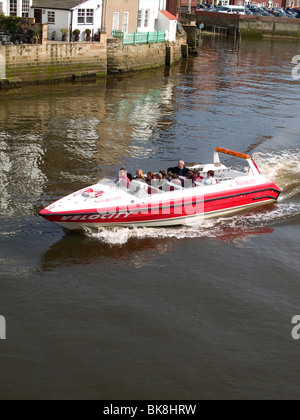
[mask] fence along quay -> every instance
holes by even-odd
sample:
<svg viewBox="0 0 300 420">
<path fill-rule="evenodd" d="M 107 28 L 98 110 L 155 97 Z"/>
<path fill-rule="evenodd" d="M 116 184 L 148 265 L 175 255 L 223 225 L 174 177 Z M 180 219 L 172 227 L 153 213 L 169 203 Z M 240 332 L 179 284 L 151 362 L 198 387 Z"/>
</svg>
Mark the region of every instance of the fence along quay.
<svg viewBox="0 0 300 420">
<path fill-rule="evenodd" d="M 121 31 L 114 30 L 112 33 L 113 37 L 122 39 L 123 43 L 123 45 L 138 44 L 156 43 L 163 42 L 166 40 L 166 32 L 164 31 L 149 32 L 145 33 L 140 33 L 136 32 L 136 33 L 127 34 Z"/>
</svg>

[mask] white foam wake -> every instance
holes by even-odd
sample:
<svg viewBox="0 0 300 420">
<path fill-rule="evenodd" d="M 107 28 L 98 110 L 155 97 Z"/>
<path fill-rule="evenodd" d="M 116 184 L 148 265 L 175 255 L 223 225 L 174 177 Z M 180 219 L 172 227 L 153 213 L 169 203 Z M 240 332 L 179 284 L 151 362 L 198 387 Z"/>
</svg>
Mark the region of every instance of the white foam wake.
<svg viewBox="0 0 300 420">
<path fill-rule="evenodd" d="M 263 175 L 268 179 L 275 182 L 278 186 L 282 188 L 283 192 L 279 200 L 282 201 L 300 194 L 300 150 L 294 149 L 296 150 L 289 150 L 274 152 L 258 152 L 253 155 Z"/>
<path fill-rule="evenodd" d="M 226 218 L 212 219 L 185 226 L 170 228 L 114 228 L 95 230 L 87 229 L 86 234 L 91 238 L 100 240 L 104 243 L 112 245 L 121 245 L 125 244 L 131 239 L 139 239 L 154 238 L 158 239 L 171 238 L 177 239 L 209 237 L 212 238 L 227 238 L 236 239 L 250 235 L 263 233 L 262 229 L 271 227 L 283 221 L 300 215 L 300 203 L 283 203 L 265 209 L 261 208 L 254 210 L 250 212 Z"/>
</svg>

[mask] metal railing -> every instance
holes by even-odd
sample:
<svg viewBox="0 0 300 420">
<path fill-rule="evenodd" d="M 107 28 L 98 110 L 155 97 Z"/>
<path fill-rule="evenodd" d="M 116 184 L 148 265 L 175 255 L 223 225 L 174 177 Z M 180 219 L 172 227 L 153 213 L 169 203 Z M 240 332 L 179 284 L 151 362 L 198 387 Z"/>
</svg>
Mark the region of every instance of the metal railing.
<svg viewBox="0 0 300 420">
<path fill-rule="evenodd" d="M 125 33 L 121 31 L 114 30 L 113 29 L 112 34 L 113 37 L 122 39 L 123 43 L 123 45 L 134 44 L 138 44 L 155 43 L 164 42 L 166 39 L 166 35 L 165 31 L 147 32 L 148 33 L 138 32 L 130 34 L 125 34 Z"/>
</svg>

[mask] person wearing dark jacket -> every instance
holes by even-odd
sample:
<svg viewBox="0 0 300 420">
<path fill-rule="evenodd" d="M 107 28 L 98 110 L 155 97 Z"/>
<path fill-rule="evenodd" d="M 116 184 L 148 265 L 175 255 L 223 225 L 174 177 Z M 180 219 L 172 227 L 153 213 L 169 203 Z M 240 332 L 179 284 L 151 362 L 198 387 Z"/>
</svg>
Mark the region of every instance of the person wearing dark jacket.
<svg viewBox="0 0 300 420">
<path fill-rule="evenodd" d="M 187 176 L 189 170 L 185 167 L 185 163 L 183 161 L 179 161 L 178 164 L 178 166 L 173 168 L 169 168 L 168 171 L 172 172 L 174 175 L 175 173 L 178 174 L 180 176 Z"/>
</svg>

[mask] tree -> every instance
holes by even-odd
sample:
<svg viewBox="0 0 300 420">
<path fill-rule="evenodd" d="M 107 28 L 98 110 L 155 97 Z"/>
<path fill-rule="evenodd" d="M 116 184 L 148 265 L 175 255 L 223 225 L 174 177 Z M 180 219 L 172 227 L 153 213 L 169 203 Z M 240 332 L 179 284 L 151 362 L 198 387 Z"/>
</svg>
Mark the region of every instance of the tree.
<svg viewBox="0 0 300 420">
<path fill-rule="evenodd" d="M 3 13 L 0 13 L 0 31 L 7 33 L 12 34 L 16 33 L 17 30 L 19 26 L 18 24 L 23 19 L 19 17 L 10 16 L 6 17 Z"/>
</svg>

